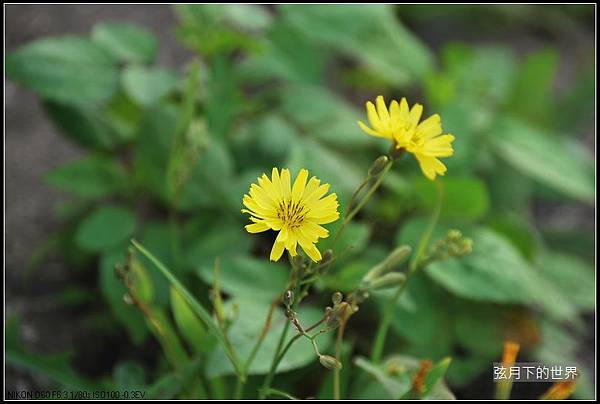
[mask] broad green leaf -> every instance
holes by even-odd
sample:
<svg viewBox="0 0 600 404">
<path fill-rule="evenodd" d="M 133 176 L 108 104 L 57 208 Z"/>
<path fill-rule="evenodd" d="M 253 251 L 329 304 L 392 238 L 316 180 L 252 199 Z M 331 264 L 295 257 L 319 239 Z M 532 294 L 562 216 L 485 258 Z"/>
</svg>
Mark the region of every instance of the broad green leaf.
<svg viewBox="0 0 600 404">
<path fill-rule="evenodd" d="M 207 336 L 206 329 L 199 318 L 194 313 L 191 308 L 175 288 L 171 287 L 171 308 L 175 322 L 181 334 L 196 353 L 207 352 L 211 348 L 206 339 Z"/>
<path fill-rule="evenodd" d="M 99 266 L 99 280 L 100 290 L 104 299 L 110 308 L 114 317 L 123 325 L 129 334 L 133 342 L 138 345 L 146 339 L 148 332 L 147 326 L 141 313 L 134 307 L 125 303 L 124 296 L 127 292 L 127 288 L 123 285 L 122 281 L 118 279 L 115 273 L 115 265 L 118 263 L 123 263 L 125 259 L 125 251 L 114 252 L 104 254 L 101 258 Z"/>
<path fill-rule="evenodd" d="M 330 50 L 337 51 L 355 58 L 392 83 L 398 85 L 403 85 L 426 74 L 432 68 L 433 58 L 429 50 L 396 19 L 393 8 L 387 5 L 283 5 L 279 7 L 284 20 L 316 44 L 323 46 Z"/>
<path fill-rule="evenodd" d="M 266 305 L 270 304 L 274 299 L 280 296 L 286 286 L 289 275 L 289 269 L 284 265 L 280 263 L 274 263 L 267 260 L 241 256 L 231 258 L 221 258 L 219 282 L 222 290 L 233 297 L 245 300 L 253 300 L 261 302 Z M 213 285 L 214 267 L 214 261 L 203 265 L 198 268 L 198 275 L 209 285 Z"/>
<path fill-rule="evenodd" d="M 485 183 L 477 178 L 471 177 L 450 177 L 439 179 L 443 184 L 443 202 L 440 214 L 442 218 L 473 220 L 480 219 L 485 216 L 489 209 L 489 195 Z M 417 199 L 418 199 L 417 206 L 421 206 L 428 211 L 434 208 L 437 193 L 435 183 L 419 176 L 414 182 L 414 192 Z"/>
<path fill-rule="evenodd" d="M 258 300 L 254 297 L 250 300 L 234 300 L 232 304 L 237 305 L 239 312 L 235 321 L 228 331 L 229 337 L 240 358 L 247 358 L 250 354 L 258 337 L 262 331 L 270 305 L 269 302 Z M 269 370 L 283 327 L 290 327 L 286 342 L 290 340 L 296 332 L 294 327 L 284 316 L 281 309 L 277 308 L 273 314 L 271 326 L 248 372 L 249 375 L 266 374 Z M 279 373 L 306 366 L 317 359 L 311 343 L 305 338 L 299 338 L 291 347 L 278 366 L 277 373 Z M 233 370 L 230 363 L 224 360 L 225 355 L 221 349 L 217 349 L 209 357 L 207 367 L 207 377 L 214 377 L 232 374 Z M 322 318 L 323 312 L 315 308 L 303 305 L 298 308 L 298 312 L 301 323 L 306 328 Z M 332 332 L 317 337 L 317 342 L 320 352 L 330 354 L 328 347 L 331 343 Z"/>
<path fill-rule="evenodd" d="M 196 227 L 196 233 L 186 247 L 185 257 L 186 263 L 186 267 L 194 269 L 205 266 L 211 269 L 217 256 L 221 259 L 236 258 L 244 258 L 250 251 L 253 241 L 253 235 L 248 234 L 243 228 L 243 224 L 236 220 L 218 220 L 211 223 L 198 223 L 201 227 Z"/>
<path fill-rule="evenodd" d="M 107 196 L 125 189 L 127 184 L 127 178 L 124 169 L 117 163 L 107 158 L 99 156 L 90 156 L 83 159 L 63 165 L 51 171 L 47 174 L 45 179 L 48 184 L 62 189 L 71 192 L 76 195 L 86 198 L 97 198 Z"/>
<path fill-rule="evenodd" d="M 146 110 L 141 119 L 134 156 L 135 177 L 139 183 L 149 190 L 163 201 L 168 201 L 167 182 L 166 174 L 167 170 L 168 160 L 177 123 L 177 111 L 175 107 L 171 105 L 155 105 Z"/>
<path fill-rule="evenodd" d="M 291 86 L 282 91 L 282 112 L 297 124 L 306 129 L 310 135 L 326 143 L 342 148 L 356 147 L 369 145 L 375 142 L 374 138 L 363 133 L 358 126 L 357 121 L 366 119 L 344 100 L 326 89 L 310 86 Z"/>
<path fill-rule="evenodd" d="M 453 258 L 443 261 L 438 261 L 429 265 L 426 270 L 429 276 L 450 291 L 460 296 L 476 300 L 504 303 L 519 303 L 540 307 L 552 316 L 563 319 L 574 320 L 576 315 L 575 308 L 554 285 L 547 281 L 521 257 L 514 247 L 504 238 L 485 228 L 481 228 L 468 231 L 464 234 L 474 240 L 473 252 L 469 255 L 458 259 Z"/>
<path fill-rule="evenodd" d="M 7 56 L 5 67 L 7 76 L 32 90 L 42 97 L 68 104 L 73 104 L 97 102 L 106 100 L 117 90 L 118 75 L 114 59 L 104 49 L 88 39 L 74 36 L 46 38 L 30 43 Z"/>
<path fill-rule="evenodd" d="M 129 96 L 143 106 L 154 104 L 170 93 L 178 85 L 178 78 L 175 72 L 162 68 L 152 68 L 134 65 L 126 68 L 122 74 L 122 83 L 125 90 Z"/>
<path fill-rule="evenodd" d="M 594 309 L 595 297 L 595 272 L 592 266 L 583 261 L 579 257 L 548 251 L 539 255 L 535 264 L 543 276 L 551 282 L 557 289 L 561 290 L 566 298 L 580 309 L 590 311 Z"/>
<path fill-rule="evenodd" d="M 546 185 L 571 197 L 587 202 L 592 202 L 595 194 L 594 185 L 593 160 L 580 145 L 567 138 L 561 138 L 545 132 L 516 119 L 507 119 L 499 121 L 490 135 L 489 140 L 494 147 L 497 155 L 511 164 L 524 174 Z"/>
<path fill-rule="evenodd" d="M 397 304 L 397 309 L 392 319 L 391 326 L 395 333 L 403 337 L 410 342 L 408 350 L 413 355 L 430 357 L 435 359 L 444 357 L 450 353 L 454 337 L 453 338 L 452 322 L 453 314 L 448 303 L 449 298 L 439 286 L 434 283 L 423 274 L 417 273 L 409 282 L 404 293 Z M 381 293 L 382 297 L 377 297 L 377 302 L 381 310 L 385 310 L 393 291 L 387 294 Z"/>
<path fill-rule="evenodd" d="M 331 184 L 330 192 L 336 192 L 342 205 L 346 197 L 352 194 L 364 179 L 368 168 L 368 162 L 362 165 L 359 158 L 352 162 L 348 161 L 348 156 L 311 139 L 306 138 L 304 141 L 294 143 L 288 160 L 285 166 L 289 168 L 293 174 L 296 174 L 300 168 L 307 168 L 310 176 L 316 175 L 322 182 Z"/>
<path fill-rule="evenodd" d="M 268 32 L 268 39 L 264 45 L 265 49 L 243 62 L 240 67 L 242 79 L 257 82 L 267 81 L 275 77 L 292 83 L 305 84 L 317 84 L 321 83 L 324 67 L 324 54 L 314 46 L 302 35 L 288 25 L 280 22 L 272 27 Z"/>
<path fill-rule="evenodd" d="M 511 92 L 510 103 L 508 104 L 509 110 L 513 111 L 522 116 L 540 124 L 546 124 L 548 120 L 552 119 L 552 113 L 553 102 L 555 98 L 553 95 L 553 87 L 559 60 L 557 52 L 553 49 L 548 48 L 537 51 L 529 55 L 520 67 Z"/>
<path fill-rule="evenodd" d="M 519 251 L 524 257 L 531 261 L 537 251 L 539 242 L 538 237 L 534 229 L 527 219 L 517 215 L 506 214 L 504 215 L 495 215 L 488 221 L 488 226 L 496 232 L 507 238 Z"/>
<path fill-rule="evenodd" d="M 156 40 L 150 32 L 138 26 L 128 24 L 112 23 L 103 23 L 95 25 L 91 34 L 93 41 L 100 45 L 113 55 L 118 60 L 126 62 L 149 63 L 153 61 L 155 57 L 157 49 L 157 44 Z"/>
<path fill-rule="evenodd" d="M 128 239 L 133 233 L 135 229 L 136 221 L 135 217 L 129 209 L 118 205 L 106 206 L 97 208 L 80 223 L 77 231 L 76 238 L 77 245 L 84 250 L 94 252 L 105 251 L 111 248 L 119 245 Z"/>
<path fill-rule="evenodd" d="M 44 107 L 49 116 L 60 131 L 73 141 L 82 146 L 88 148 L 104 150 L 109 149 L 115 144 L 116 134 L 111 126 L 102 116 L 102 112 L 97 108 L 86 106 L 80 106 L 56 103 L 57 102 L 45 102 Z"/>
</svg>

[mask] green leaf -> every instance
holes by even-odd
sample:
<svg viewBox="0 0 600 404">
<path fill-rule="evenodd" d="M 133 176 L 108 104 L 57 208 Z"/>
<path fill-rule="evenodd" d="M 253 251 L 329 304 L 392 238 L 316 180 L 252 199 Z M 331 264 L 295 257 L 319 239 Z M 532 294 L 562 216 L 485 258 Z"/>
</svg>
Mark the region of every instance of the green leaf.
<svg viewBox="0 0 600 404">
<path fill-rule="evenodd" d="M 595 194 L 594 183 L 593 160 L 580 145 L 567 138 L 557 137 L 550 133 L 546 133 L 519 120 L 507 118 L 499 121 L 490 135 L 489 140 L 494 147 L 497 155 L 505 160 L 524 174 L 568 196 L 587 202 L 593 202 Z"/>
<path fill-rule="evenodd" d="M 97 108 L 85 106 L 77 106 L 64 104 L 60 104 L 55 102 L 45 102 L 44 105 L 45 110 L 58 128 L 60 130 L 72 140 L 81 145 L 88 148 L 104 150 L 109 149 L 114 145 L 116 136 L 113 129 L 108 122 L 103 119 L 102 114 Z"/>
<path fill-rule="evenodd" d="M 286 285 L 290 270 L 280 263 L 271 262 L 265 259 L 260 259 L 241 256 L 230 258 L 225 258 L 221 259 L 219 282 L 222 290 L 228 294 L 239 299 L 260 301 L 264 304 L 269 304 L 282 293 Z M 197 274 L 208 284 L 213 285 L 214 267 L 214 261 L 199 267 Z"/>
<path fill-rule="evenodd" d="M 95 198 L 104 197 L 116 193 L 125 189 L 127 184 L 127 178 L 124 169 L 117 163 L 107 158 L 99 156 L 90 156 L 83 159 L 63 165 L 51 171 L 47 174 L 45 179 L 48 184 L 85 198 Z"/>
<path fill-rule="evenodd" d="M 269 41 L 265 43 L 265 50 L 252 56 L 240 65 L 242 79 L 258 82 L 271 80 L 274 76 L 291 83 L 305 84 L 319 84 L 322 79 L 324 67 L 324 60 L 323 53 L 317 49 L 302 35 L 285 23 L 279 22 L 272 27 L 268 33 Z"/>
<path fill-rule="evenodd" d="M 442 206 L 440 216 L 444 218 L 454 219 L 477 220 L 485 216 L 489 209 L 489 196 L 487 188 L 484 182 L 474 177 L 448 177 L 440 179 L 444 186 Z M 420 176 L 413 182 L 415 187 L 414 192 L 418 200 L 417 206 L 421 206 L 428 211 L 433 209 L 436 203 L 437 193 L 435 183 Z"/>
<path fill-rule="evenodd" d="M 312 136 L 329 144 L 344 148 L 356 147 L 370 145 L 375 143 L 374 138 L 363 133 L 357 125 L 357 121 L 365 118 L 344 100 L 326 89 L 313 86 L 291 86 L 283 90 L 281 95 L 282 105 L 282 112 L 298 125 L 304 128 Z"/>
<path fill-rule="evenodd" d="M 316 44 L 355 58 L 395 85 L 404 85 L 415 79 L 424 76 L 433 66 L 433 58 L 430 52 L 421 41 L 406 29 L 396 18 L 393 8 L 387 5 L 281 5 L 279 8 L 285 21 Z"/>
<path fill-rule="evenodd" d="M 448 355 L 451 351 L 454 338 L 452 330 L 452 313 L 448 301 L 449 297 L 441 287 L 437 285 L 422 273 L 415 273 L 407 285 L 405 291 L 397 304 L 397 308 L 391 323 L 392 328 L 396 334 L 403 337 L 410 343 L 407 352 L 413 355 L 434 358 L 439 358 Z M 377 302 L 381 310 L 385 310 L 391 296 L 386 298 L 377 298 Z"/>
<path fill-rule="evenodd" d="M 134 307 L 125 303 L 124 296 L 127 292 L 127 288 L 123 284 L 116 276 L 115 271 L 115 265 L 124 262 L 125 251 L 121 251 L 106 253 L 101 258 L 99 266 L 99 284 L 102 295 L 118 322 L 125 327 L 133 342 L 137 345 L 141 344 L 146 338 L 148 334 L 148 330 L 142 314 Z"/>
<path fill-rule="evenodd" d="M 98 102 L 108 99 L 117 89 L 118 75 L 114 60 L 104 49 L 91 41 L 80 37 L 72 36 L 61 37 L 45 38 L 26 45 L 7 56 L 5 67 L 7 76 L 32 90 L 42 97 L 70 104 Z"/>
<path fill-rule="evenodd" d="M 591 311 L 594 309 L 595 301 L 595 272 L 592 266 L 583 261 L 579 257 L 548 251 L 539 255 L 535 265 L 544 277 L 550 281 L 556 288 L 562 291 L 566 299 L 582 310 Z"/>
<path fill-rule="evenodd" d="M 94 42 L 100 45 L 113 55 L 118 60 L 125 62 L 149 63 L 154 60 L 157 49 L 157 44 L 156 40 L 151 33 L 144 29 L 134 25 L 118 23 L 102 23 L 94 26 L 91 36 Z"/>
<path fill-rule="evenodd" d="M 128 239 L 133 233 L 135 229 L 135 217 L 131 211 L 125 207 L 114 205 L 116 206 L 107 206 L 98 208 L 85 218 L 79 225 L 76 236 L 77 245 L 84 250 L 94 252 L 105 251 L 122 243 Z"/>
<path fill-rule="evenodd" d="M 135 177 L 138 183 L 142 184 L 161 200 L 165 202 L 169 200 L 167 188 L 167 169 L 169 154 L 176 128 L 177 120 L 177 111 L 175 107 L 171 105 L 156 105 L 147 109 L 142 116 L 138 133 L 134 159 L 135 173 Z"/>
<path fill-rule="evenodd" d="M 250 299 L 234 300 L 232 304 L 237 306 L 239 312 L 235 321 L 229 329 L 228 334 L 233 346 L 241 358 L 247 358 L 263 328 L 270 304 L 255 297 Z M 295 328 L 284 316 L 282 310 L 277 308 L 273 314 L 271 327 L 248 371 L 248 375 L 266 374 L 269 370 L 283 327 L 292 327 L 288 336 L 288 340 L 293 338 Z M 317 359 L 310 341 L 304 338 L 299 338 L 290 348 L 278 366 L 277 373 L 284 372 L 306 366 Z M 209 357 L 207 367 L 207 377 L 214 377 L 232 374 L 233 369 L 221 349 L 217 349 Z M 322 311 L 309 306 L 301 306 L 298 311 L 301 323 L 307 327 L 321 319 L 323 315 Z M 318 336 L 317 343 L 321 352 L 326 353 L 332 339 L 332 332 Z"/>
<path fill-rule="evenodd" d="M 508 104 L 509 109 L 528 119 L 540 124 L 547 124 L 552 115 L 551 110 L 555 98 L 552 93 L 553 87 L 558 65 L 558 55 L 556 50 L 547 48 L 537 51 L 529 55 L 520 67 L 512 89 L 511 100 Z"/>
<path fill-rule="evenodd" d="M 429 276 L 450 291 L 460 296 L 476 300 L 506 303 L 519 303 L 536 306 L 545 310 L 550 315 L 567 320 L 575 320 L 576 312 L 573 306 L 554 285 L 544 279 L 541 274 L 529 265 L 506 239 L 487 229 L 481 228 L 468 231 L 464 234 L 474 240 L 473 252 L 468 256 L 458 259 L 453 258 L 443 261 L 436 261 L 429 265 L 426 270 Z"/>
<path fill-rule="evenodd" d="M 210 350 L 211 346 L 207 344 L 206 337 L 206 329 L 200 320 L 192 310 L 191 308 L 175 288 L 171 287 L 171 308 L 175 322 L 181 334 L 196 353 L 208 352 Z"/>
<path fill-rule="evenodd" d="M 170 70 L 162 68 L 153 68 L 135 65 L 127 67 L 123 72 L 122 79 L 123 87 L 130 97 L 141 105 L 146 106 L 156 103 L 170 93 L 178 85 L 178 78 L 176 73 Z"/>
</svg>

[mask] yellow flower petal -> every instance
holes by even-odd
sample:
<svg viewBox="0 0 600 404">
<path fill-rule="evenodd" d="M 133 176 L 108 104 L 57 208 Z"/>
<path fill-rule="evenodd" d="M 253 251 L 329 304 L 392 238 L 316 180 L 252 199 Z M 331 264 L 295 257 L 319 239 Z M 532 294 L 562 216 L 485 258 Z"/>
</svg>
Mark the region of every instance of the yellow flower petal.
<svg viewBox="0 0 600 404">
<path fill-rule="evenodd" d="M 245 226 L 245 229 L 250 233 L 258 233 L 263 232 L 267 230 L 269 230 L 269 226 L 268 226 L 263 222 L 260 222 L 251 224 Z"/>
<path fill-rule="evenodd" d="M 303 195 L 307 180 L 308 176 L 308 171 L 305 169 L 301 169 L 294 183 L 292 190 L 292 197 L 295 201 L 299 201 Z"/>
</svg>

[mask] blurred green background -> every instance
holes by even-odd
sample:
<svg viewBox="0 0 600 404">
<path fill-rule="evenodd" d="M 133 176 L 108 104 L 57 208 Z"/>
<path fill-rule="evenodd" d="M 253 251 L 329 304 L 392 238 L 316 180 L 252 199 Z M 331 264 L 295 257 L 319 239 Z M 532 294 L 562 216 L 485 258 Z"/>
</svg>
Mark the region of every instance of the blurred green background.
<svg viewBox="0 0 600 404">
<path fill-rule="evenodd" d="M 257 176 L 273 167 L 305 168 L 333 186 L 343 207 L 371 164 L 390 145 L 361 133 L 355 121 L 365 119 L 364 102 L 378 95 L 423 103 L 426 115 L 440 113 L 445 131 L 455 134 L 455 156 L 446 160 L 445 193 L 437 237 L 454 227 L 475 241 L 470 257 L 431 264 L 408 289 L 398 306 L 385 352 L 436 361 L 450 355 L 453 359 L 445 379 L 457 398 L 492 398 L 491 363 L 501 358 L 503 340 L 510 338 L 521 342 L 520 360 L 575 364 L 582 369 L 576 396 L 593 398 L 594 336 L 595 94 L 594 6 L 420 6 L 306 6 L 21 6 L 6 6 L 6 247 L 6 314 L 7 390 L 61 387 L 72 389 L 145 389 L 156 397 L 228 398 L 233 371 L 202 325 L 150 264 L 140 259 L 140 279 L 151 314 L 167 333 L 157 335 L 145 315 L 122 300 L 126 289 L 114 274 L 114 264 L 124 261 L 130 237 L 136 237 L 169 266 L 208 309 L 214 257 L 222 261 L 221 281 L 232 340 L 240 352 L 248 352 L 272 301 L 286 284 L 288 267 L 266 261 L 273 234 L 251 235 L 244 233 L 240 199 Z M 317 319 L 334 291 L 350 292 L 369 269 L 402 242 L 415 246 L 435 201 L 435 190 L 410 156 L 394 167 L 380 190 L 349 229 L 341 244 L 354 246 L 316 286 L 300 315 Z M 282 364 L 274 385 L 299 397 L 331 397 L 330 375 L 311 354 L 309 345 L 298 344 Z M 378 318 L 388 295 L 373 295 L 346 327 L 346 358 L 369 355 Z M 347 359 L 343 374 L 344 398 L 390 398 L 374 378 Z M 251 398 L 266 371 L 277 339 L 275 327 L 253 365 L 246 398 Z M 524 382 L 515 386 L 513 398 L 535 398 L 549 386 Z"/>
</svg>

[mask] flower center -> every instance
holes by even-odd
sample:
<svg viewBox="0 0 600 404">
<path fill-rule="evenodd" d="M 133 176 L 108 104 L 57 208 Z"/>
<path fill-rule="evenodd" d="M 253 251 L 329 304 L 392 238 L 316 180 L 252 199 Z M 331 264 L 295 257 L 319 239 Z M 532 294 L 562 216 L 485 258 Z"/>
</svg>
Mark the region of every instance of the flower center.
<svg viewBox="0 0 600 404">
<path fill-rule="evenodd" d="M 294 228 L 299 227 L 303 222 L 305 218 L 309 211 L 301 201 L 284 200 L 279 203 L 277 211 L 277 215 L 279 219 L 283 221 L 287 226 Z"/>
</svg>

